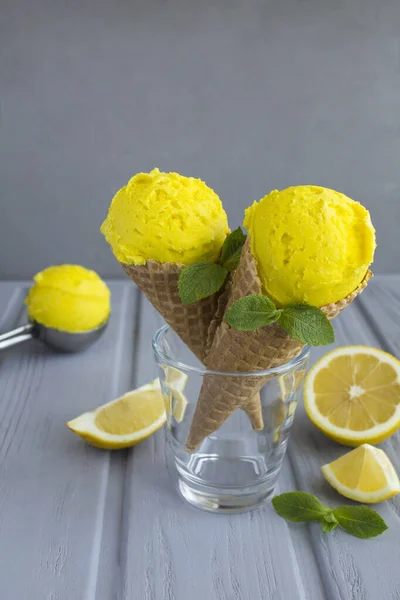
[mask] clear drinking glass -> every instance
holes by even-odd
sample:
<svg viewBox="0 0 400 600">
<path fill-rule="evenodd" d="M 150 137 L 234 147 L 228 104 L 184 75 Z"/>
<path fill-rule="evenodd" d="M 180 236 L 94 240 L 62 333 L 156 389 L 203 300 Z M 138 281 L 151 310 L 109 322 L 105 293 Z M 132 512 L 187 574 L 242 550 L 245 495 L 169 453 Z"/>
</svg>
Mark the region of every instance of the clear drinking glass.
<svg viewBox="0 0 400 600">
<path fill-rule="evenodd" d="M 208 370 L 200 363 L 172 329 L 166 325 L 157 331 L 153 339 L 153 347 L 159 369 L 159 376 L 167 410 L 168 443 L 177 469 L 179 490 L 187 501 L 201 509 L 216 512 L 240 512 L 262 506 L 272 494 L 281 468 L 309 356 L 309 347 L 304 348 L 298 356 L 280 367 L 254 373 L 221 373 Z M 237 409 L 217 431 L 207 437 L 194 453 L 185 452 L 185 444 L 204 377 L 210 375 L 222 378 L 262 377 L 264 383 L 260 392 L 264 429 L 260 431 L 254 430 L 246 413 Z"/>
</svg>

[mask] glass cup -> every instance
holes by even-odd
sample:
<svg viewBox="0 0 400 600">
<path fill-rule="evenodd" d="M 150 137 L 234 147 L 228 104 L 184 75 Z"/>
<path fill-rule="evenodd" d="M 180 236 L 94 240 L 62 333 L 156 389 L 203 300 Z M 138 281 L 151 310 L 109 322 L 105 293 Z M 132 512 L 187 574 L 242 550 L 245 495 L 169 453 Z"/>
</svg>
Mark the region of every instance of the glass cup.
<svg viewBox="0 0 400 600">
<path fill-rule="evenodd" d="M 306 346 L 296 358 L 279 367 L 253 373 L 222 373 L 208 370 L 200 363 L 172 329 L 167 324 L 157 331 L 153 339 L 153 347 L 159 370 L 159 376 L 166 407 L 168 432 L 167 438 L 178 475 L 178 486 L 183 497 L 198 508 L 209 511 L 231 513 L 254 509 L 263 505 L 272 494 L 281 468 L 309 356 L 309 350 Z M 260 392 L 260 397 L 264 426 L 260 432 L 254 430 L 246 413 L 236 409 L 218 430 L 207 437 L 195 452 L 190 453 L 185 450 L 185 444 L 204 377 L 210 375 L 219 378 L 233 378 L 236 382 L 243 378 L 254 378 L 255 384 L 263 382 Z"/>
</svg>

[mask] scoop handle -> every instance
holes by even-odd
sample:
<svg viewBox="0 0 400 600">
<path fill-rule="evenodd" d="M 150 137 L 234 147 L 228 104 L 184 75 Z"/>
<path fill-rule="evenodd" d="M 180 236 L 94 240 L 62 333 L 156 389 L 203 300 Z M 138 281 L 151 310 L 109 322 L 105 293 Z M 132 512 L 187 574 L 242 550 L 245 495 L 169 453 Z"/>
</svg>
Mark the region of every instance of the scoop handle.
<svg viewBox="0 0 400 600">
<path fill-rule="evenodd" d="M 33 324 L 28 324 L 5 333 L 0 335 L 0 351 L 8 348 L 31 339 L 35 337 L 34 328 Z"/>
</svg>

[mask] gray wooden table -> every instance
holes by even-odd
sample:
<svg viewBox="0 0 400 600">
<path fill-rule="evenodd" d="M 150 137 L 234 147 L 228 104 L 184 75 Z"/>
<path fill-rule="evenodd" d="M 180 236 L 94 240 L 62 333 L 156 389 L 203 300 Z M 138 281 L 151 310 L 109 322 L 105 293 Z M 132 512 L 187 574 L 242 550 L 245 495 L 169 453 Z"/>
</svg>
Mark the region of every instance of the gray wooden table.
<svg viewBox="0 0 400 600">
<path fill-rule="evenodd" d="M 361 541 L 338 530 L 324 537 L 318 525 L 290 525 L 275 515 L 270 505 L 261 510 L 241 515 L 223 516 L 204 513 L 187 505 L 178 497 L 167 469 L 163 429 L 133 450 L 110 453 L 89 447 L 65 427 L 65 421 L 157 376 L 150 341 L 160 319 L 129 281 L 112 283 L 113 312 L 110 326 L 102 339 L 82 356 L 62 356 L 52 353 L 36 341 L 9 351 L 0 357 L 0 600 L 396 600 L 400 598 L 400 500 L 396 498 L 377 507 L 390 529 L 378 539 Z M 373 344 L 399 356 L 400 276 L 376 277 L 361 298 L 336 321 L 337 344 Z M 320 434 L 309 422 L 300 405 L 279 485 L 279 491 L 300 489 L 312 492 L 333 505 L 343 501 L 321 478 L 319 467 L 338 456 L 345 450 Z M 27 286 L 20 283 L 0 283 L 0 328 L 5 330 L 25 321 L 23 301 Z M 383 446 L 400 472 L 400 438 L 397 434 Z"/>
</svg>

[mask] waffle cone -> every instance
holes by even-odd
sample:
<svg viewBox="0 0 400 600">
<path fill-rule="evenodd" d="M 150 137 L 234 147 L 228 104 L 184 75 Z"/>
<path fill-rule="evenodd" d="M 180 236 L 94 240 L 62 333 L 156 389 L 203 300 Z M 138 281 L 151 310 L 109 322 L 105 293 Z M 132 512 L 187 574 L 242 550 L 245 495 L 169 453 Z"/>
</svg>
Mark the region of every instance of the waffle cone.
<svg viewBox="0 0 400 600">
<path fill-rule="evenodd" d="M 221 323 L 229 297 L 231 286 L 231 279 L 229 278 L 223 290 L 207 298 L 193 304 L 183 305 L 180 299 L 178 291 L 178 282 L 180 273 L 184 265 L 172 263 L 160 263 L 149 260 L 143 265 L 138 266 L 120 263 L 124 270 L 135 283 L 168 324 L 179 336 L 190 349 L 203 364 L 208 364 L 207 355 L 213 341 L 214 336 Z M 263 425 L 260 402 L 258 396 L 249 401 L 247 405 L 243 407 L 255 429 L 262 429 Z"/>
<path fill-rule="evenodd" d="M 179 336 L 200 361 L 204 362 L 207 354 L 209 339 L 208 333 L 211 322 L 215 319 L 221 294 L 218 293 L 193 304 L 182 304 L 178 291 L 178 282 L 180 273 L 184 265 L 172 263 L 160 263 L 150 260 L 139 266 L 120 263 L 124 270 L 140 289 L 151 303 L 162 316 L 168 324 Z M 218 311 L 224 311 L 221 306 Z M 215 321 L 214 327 L 218 326 Z"/>
<path fill-rule="evenodd" d="M 231 287 L 231 279 L 230 277 L 222 291 L 192 304 L 183 304 L 179 296 L 178 287 L 179 276 L 184 265 L 172 263 L 159 263 L 150 259 L 143 265 L 129 265 L 121 263 L 123 269 L 170 326 L 197 357 L 207 366 L 207 355 L 212 343 L 216 332 L 223 318 Z M 244 409 L 248 415 L 252 425 L 256 429 L 262 429 L 263 425 L 260 401 L 257 395 Z"/>
<path fill-rule="evenodd" d="M 296 356 L 305 345 L 293 339 L 276 323 L 261 328 L 255 331 L 239 331 L 229 326 L 222 320 L 215 333 L 208 357 L 208 364 L 212 366 L 213 371 L 230 372 L 255 372 L 281 366 Z M 186 444 L 186 450 L 192 452 L 200 445 L 204 438 L 217 430 L 236 409 L 245 408 L 248 412 L 251 405 L 254 411 L 254 399 L 268 379 L 268 376 L 226 376 L 216 374 L 205 376 L 198 400 L 189 435 Z M 234 276 L 225 310 L 235 301 L 250 294 L 262 294 L 261 282 L 258 275 L 256 262 L 250 251 L 249 236 L 243 249 L 239 265 Z M 372 274 L 369 270 L 358 288 L 344 299 L 321 308 L 329 319 L 333 319 L 356 298 L 366 286 Z M 261 414 L 261 406 L 258 409 Z"/>
</svg>

